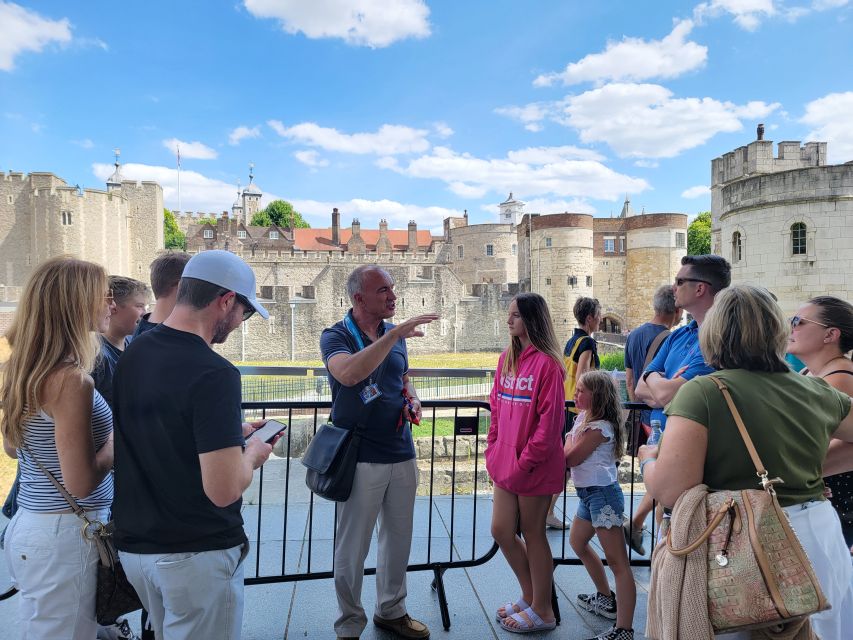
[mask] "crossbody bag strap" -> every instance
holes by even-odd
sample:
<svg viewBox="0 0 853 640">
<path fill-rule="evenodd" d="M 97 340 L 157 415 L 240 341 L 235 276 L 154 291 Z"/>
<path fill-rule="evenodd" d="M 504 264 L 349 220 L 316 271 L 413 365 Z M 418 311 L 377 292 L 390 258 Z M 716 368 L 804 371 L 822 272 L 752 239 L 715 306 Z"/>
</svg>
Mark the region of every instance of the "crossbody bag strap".
<svg viewBox="0 0 853 640">
<path fill-rule="evenodd" d="M 49 470 L 45 467 L 25 444 L 22 444 L 22 447 L 33 460 L 43 473 L 68 503 L 76 516 L 88 521 L 85 516 L 85 512 L 78 504 L 71 495 Z"/>
<path fill-rule="evenodd" d="M 667 329 L 657 334 L 653 341 L 650 345 L 644 362 L 642 371 L 644 372 L 652 362 L 664 340 L 672 333 Z"/>
<path fill-rule="evenodd" d="M 721 392 L 732 415 L 755 468 L 757 474 L 761 481 L 762 488 L 772 493 L 776 493 L 772 486 L 774 483 L 783 483 L 784 481 L 780 478 L 769 479 L 767 470 L 760 458 L 741 416 L 725 383 L 715 375 L 709 375 L 711 379 Z"/>
</svg>

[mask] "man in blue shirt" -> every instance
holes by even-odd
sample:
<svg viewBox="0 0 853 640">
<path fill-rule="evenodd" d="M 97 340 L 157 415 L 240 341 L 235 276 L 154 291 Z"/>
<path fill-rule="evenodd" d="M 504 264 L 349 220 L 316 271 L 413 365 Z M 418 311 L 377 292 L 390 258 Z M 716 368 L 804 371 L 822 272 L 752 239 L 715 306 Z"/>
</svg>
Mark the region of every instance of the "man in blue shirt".
<svg viewBox="0 0 853 640">
<path fill-rule="evenodd" d="M 324 330 L 320 343 L 323 359 L 328 370 L 333 402 L 332 422 L 350 429 L 362 424 L 358 462 L 349 499 L 339 504 L 335 548 L 334 577 L 339 614 L 334 626 L 338 638 L 359 638 L 366 625 L 367 619 L 361 601 L 364 564 L 374 528 L 378 522 L 375 625 L 404 638 L 429 638 L 428 626 L 408 616 L 406 605 L 406 571 L 411 546 L 414 503 L 417 487 L 417 464 L 408 419 L 420 420 L 421 404 L 408 373 L 408 360 L 405 339 L 425 335 L 418 327 L 438 319 L 436 314 L 420 315 L 395 326 L 383 321 L 394 316 L 396 309 L 393 278 L 384 269 L 370 265 L 357 267 L 347 279 L 347 291 L 353 306 L 343 320 Z"/>
<path fill-rule="evenodd" d="M 682 385 L 694 377 L 711 373 L 713 369 L 706 363 L 699 347 L 698 329 L 712 305 L 717 292 L 729 286 L 731 279 L 731 267 L 724 258 L 714 255 L 693 256 L 684 256 L 673 286 L 676 305 L 692 315 L 692 321 L 674 332 L 666 339 L 655 357 L 643 373 L 635 391 L 635 396 L 653 408 L 650 420 L 661 420 L 661 428 L 665 429 L 666 417 L 663 408 L 670 402 Z"/>
</svg>

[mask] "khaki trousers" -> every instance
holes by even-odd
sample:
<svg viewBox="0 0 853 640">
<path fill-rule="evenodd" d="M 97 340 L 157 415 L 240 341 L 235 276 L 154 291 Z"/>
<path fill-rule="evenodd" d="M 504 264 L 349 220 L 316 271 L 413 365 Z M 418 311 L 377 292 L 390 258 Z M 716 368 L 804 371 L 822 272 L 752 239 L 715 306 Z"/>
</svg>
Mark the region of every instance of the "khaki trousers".
<svg viewBox="0 0 853 640">
<path fill-rule="evenodd" d="M 406 571 L 411 547 L 413 515 L 418 473 L 416 459 L 391 464 L 357 463 L 351 496 L 346 502 L 339 504 L 335 549 L 334 580 L 340 615 L 333 626 L 338 637 L 359 637 L 368 623 L 361 601 L 364 566 L 374 528 L 377 527 L 378 539 L 375 615 L 392 620 L 406 614 Z"/>
</svg>

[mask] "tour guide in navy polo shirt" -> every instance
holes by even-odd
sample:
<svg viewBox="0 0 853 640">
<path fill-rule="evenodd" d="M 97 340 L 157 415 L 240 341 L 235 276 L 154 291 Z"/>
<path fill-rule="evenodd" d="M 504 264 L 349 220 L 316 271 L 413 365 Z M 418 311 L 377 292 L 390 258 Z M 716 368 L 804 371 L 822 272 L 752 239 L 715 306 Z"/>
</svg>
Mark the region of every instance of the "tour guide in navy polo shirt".
<svg viewBox="0 0 853 640">
<path fill-rule="evenodd" d="M 730 285 L 730 264 L 723 257 L 712 255 L 693 256 L 684 256 L 673 286 L 676 305 L 692 315 L 693 319 L 690 323 L 674 332 L 666 339 L 655 357 L 643 373 L 635 391 L 635 396 L 653 408 L 651 420 L 660 420 L 663 429 L 667 419 L 663 408 L 670 402 L 682 385 L 694 377 L 708 374 L 714 371 L 705 361 L 699 346 L 698 328 L 713 303 L 716 293 Z"/>
<path fill-rule="evenodd" d="M 364 564 L 378 516 L 378 541 L 374 624 L 405 638 L 428 638 L 427 626 L 409 616 L 406 607 L 406 573 L 412 537 L 412 521 L 417 484 L 415 452 L 408 418 L 413 414 L 420 421 L 421 405 L 408 374 L 408 360 L 405 339 L 425 335 L 417 326 L 432 322 L 440 316 L 433 314 L 417 316 L 396 326 L 383 321 L 395 315 L 394 281 L 386 271 L 376 266 L 360 266 L 351 273 L 347 281 L 347 291 L 353 307 L 340 322 L 324 330 L 321 339 L 322 356 L 328 370 L 333 401 L 332 420 L 336 425 L 352 428 L 359 422 L 365 422 L 351 496 L 339 505 L 335 549 L 334 578 L 339 614 L 334 626 L 338 638 L 359 638 L 366 625 L 367 620 L 361 601 Z M 411 411 L 405 410 L 404 388 L 411 398 Z"/>
</svg>

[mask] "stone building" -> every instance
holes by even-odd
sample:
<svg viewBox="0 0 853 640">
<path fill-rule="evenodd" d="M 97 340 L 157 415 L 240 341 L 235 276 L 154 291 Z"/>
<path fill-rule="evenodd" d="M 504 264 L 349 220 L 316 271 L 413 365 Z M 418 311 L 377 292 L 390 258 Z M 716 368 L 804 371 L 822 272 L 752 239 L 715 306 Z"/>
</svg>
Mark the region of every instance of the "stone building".
<svg viewBox="0 0 853 640">
<path fill-rule="evenodd" d="M 50 173 L 33 173 L 26 175 L 14 172 L 0 173 L 0 300 L 16 300 L 33 267 L 46 258 L 60 254 L 69 254 L 104 265 L 109 273 L 148 280 L 148 265 L 158 252 L 163 249 L 163 193 L 159 183 L 122 180 L 119 163 L 116 159 L 115 170 L 106 183 L 106 190 L 81 189 Z"/>
<path fill-rule="evenodd" d="M 853 300 L 853 162 L 827 166 L 827 142 L 779 141 L 775 157 L 772 141 L 764 140 L 764 126 L 759 124 L 756 140 L 711 161 L 712 221 L 712 251 L 731 261 L 733 281 L 758 284 L 767 287 L 777 296 L 784 311 L 791 314 L 808 297 L 825 294 Z"/>
</svg>

